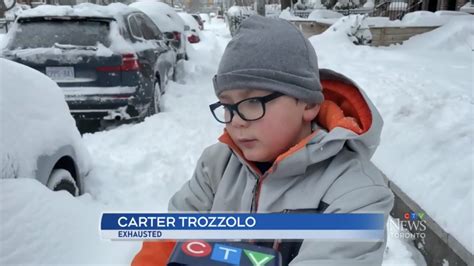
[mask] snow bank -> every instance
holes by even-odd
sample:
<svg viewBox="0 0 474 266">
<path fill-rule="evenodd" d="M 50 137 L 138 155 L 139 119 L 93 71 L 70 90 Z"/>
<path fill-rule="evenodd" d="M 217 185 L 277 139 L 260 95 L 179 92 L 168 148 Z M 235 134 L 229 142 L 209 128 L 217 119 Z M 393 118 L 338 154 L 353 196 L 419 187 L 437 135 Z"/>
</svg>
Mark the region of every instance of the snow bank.
<svg viewBox="0 0 474 266">
<path fill-rule="evenodd" d="M 469 53 L 469 51 L 474 51 L 474 17 L 460 17 L 448 22 L 443 26 L 432 31 L 419 35 L 414 36 L 403 43 L 403 47 L 417 49 L 437 49 L 446 51 L 463 52 Z"/>
<path fill-rule="evenodd" d="M 129 265 L 133 257 L 141 247 L 141 242 L 129 242 L 123 241 L 115 242 L 101 240 L 98 229 L 102 212 L 120 210 L 99 205 L 88 194 L 75 198 L 65 191 L 53 192 L 35 180 L 30 179 L 0 180 L 0 214 L 2 218 L 0 224 L 0 265 L 17 265 L 22 264 L 37 265 L 42 264 L 47 265 L 114 264 Z"/>
<path fill-rule="evenodd" d="M 317 38 L 323 42 L 329 44 L 335 42 L 339 45 L 343 46 L 347 49 L 351 49 L 355 44 L 366 44 L 367 41 L 371 40 L 372 36 L 368 25 L 366 21 L 366 17 L 362 15 L 351 15 L 342 17 L 338 20 L 325 31 L 319 35 L 315 36 L 311 38 Z"/>
<path fill-rule="evenodd" d="M 316 10 L 312 11 L 308 17 L 308 20 L 328 19 L 338 19 L 344 16 L 342 14 L 331 10 L 326 10 L 322 9 L 320 10 Z"/>
<path fill-rule="evenodd" d="M 342 72 L 356 81 L 367 93 L 379 109 L 385 122 L 381 143 L 374 157 L 375 162 L 387 176 L 422 207 L 431 217 L 465 246 L 469 250 L 473 253 L 473 180 L 472 163 L 474 159 L 472 147 L 474 132 L 472 125 L 473 82 L 472 51 L 468 44 L 473 38 L 472 24 L 459 22 L 456 18 L 454 23 L 449 23 L 434 31 L 412 38 L 403 45 L 379 48 L 364 46 L 354 46 L 348 40 L 344 31 L 327 32 L 309 38 L 318 55 L 320 66 Z"/>
<path fill-rule="evenodd" d="M 440 12 L 435 13 L 427 11 L 418 11 L 409 13 L 403 16 L 402 21 L 403 25 L 410 26 L 436 26 L 443 25 L 453 20 L 464 19 L 471 20 L 474 24 L 474 18 L 470 14 L 462 12 L 446 12 L 448 11 Z"/>
<path fill-rule="evenodd" d="M 34 178 L 37 165 L 37 158 L 42 155 L 53 155 L 61 146 L 71 145 L 76 149 L 79 169 L 87 172 L 90 168 L 90 158 L 79 133 L 71 116 L 62 91 L 55 82 L 43 74 L 26 66 L 4 59 L 0 59 L 1 78 L 0 95 L 0 123 L 1 127 L 0 152 L 2 163 L 2 178 L 21 177 Z"/>
</svg>

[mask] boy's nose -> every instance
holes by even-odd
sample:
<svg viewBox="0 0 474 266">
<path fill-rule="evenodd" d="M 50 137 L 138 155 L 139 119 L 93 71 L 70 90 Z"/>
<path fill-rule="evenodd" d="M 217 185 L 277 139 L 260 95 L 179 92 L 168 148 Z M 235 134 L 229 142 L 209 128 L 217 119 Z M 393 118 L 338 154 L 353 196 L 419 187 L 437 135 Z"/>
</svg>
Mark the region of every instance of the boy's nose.
<svg viewBox="0 0 474 266">
<path fill-rule="evenodd" d="M 234 113 L 234 115 L 230 124 L 234 127 L 244 127 L 248 126 L 249 122 L 242 119 L 238 113 Z"/>
</svg>

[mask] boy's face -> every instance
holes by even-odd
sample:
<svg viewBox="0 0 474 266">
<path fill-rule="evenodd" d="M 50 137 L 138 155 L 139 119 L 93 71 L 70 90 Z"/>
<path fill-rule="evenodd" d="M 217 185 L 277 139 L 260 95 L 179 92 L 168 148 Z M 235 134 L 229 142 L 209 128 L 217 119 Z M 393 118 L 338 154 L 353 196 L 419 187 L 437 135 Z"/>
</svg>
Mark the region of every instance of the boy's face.
<svg viewBox="0 0 474 266">
<path fill-rule="evenodd" d="M 278 155 L 282 154 L 305 137 L 311 134 L 311 122 L 316 116 L 319 110 L 319 105 L 310 105 L 289 96 L 284 95 L 270 101 L 265 104 L 265 115 L 257 121 L 245 121 L 235 112 L 231 122 L 226 124 L 226 129 L 235 143 L 241 150 L 245 158 L 250 161 L 261 162 L 271 162 L 275 160 Z M 222 92 L 219 96 L 220 102 L 224 104 L 233 104 L 248 98 L 255 97 L 268 96 L 272 92 L 261 90 L 236 89 Z"/>
</svg>

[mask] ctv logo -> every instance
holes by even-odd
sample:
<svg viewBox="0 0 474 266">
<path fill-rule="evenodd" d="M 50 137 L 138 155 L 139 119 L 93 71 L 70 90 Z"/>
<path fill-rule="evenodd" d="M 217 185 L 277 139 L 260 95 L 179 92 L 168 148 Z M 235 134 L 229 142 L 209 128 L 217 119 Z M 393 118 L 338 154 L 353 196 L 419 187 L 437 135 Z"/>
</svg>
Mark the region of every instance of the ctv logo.
<svg viewBox="0 0 474 266">
<path fill-rule="evenodd" d="M 259 252 L 245 249 L 238 248 L 233 246 L 225 245 L 217 243 L 212 248 L 211 244 L 201 240 L 192 240 L 183 243 L 181 247 L 182 251 L 187 255 L 191 257 L 205 257 L 211 254 L 210 259 L 215 261 L 227 263 L 235 265 L 239 265 L 241 260 L 242 254 L 243 252 L 246 256 L 254 266 L 264 266 L 274 258 L 274 255 Z"/>
<path fill-rule="evenodd" d="M 391 229 L 389 231 L 393 237 L 403 239 L 408 239 L 412 240 L 419 239 L 423 242 L 426 236 L 427 225 L 424 219 L 426 213 L 420 212 L 417 213 L 413 212 L 405 212 L 402 219 L 394 218 L 390 218 L 388 225 Z"/>
<path fill-rule="evenodd" d="M 425 213 L 421 212 L 417 213 L 413 212 L 405 212 L 403 216 L 405 220 L 409 220 L 413 221 L 418 220 L 423 220 Z"/>
</svg>

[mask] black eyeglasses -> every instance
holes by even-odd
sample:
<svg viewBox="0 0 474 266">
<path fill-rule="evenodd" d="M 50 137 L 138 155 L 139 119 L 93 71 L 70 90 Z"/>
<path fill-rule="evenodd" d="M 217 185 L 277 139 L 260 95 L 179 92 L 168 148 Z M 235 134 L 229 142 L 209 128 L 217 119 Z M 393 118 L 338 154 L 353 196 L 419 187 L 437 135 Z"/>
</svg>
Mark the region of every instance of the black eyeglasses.
<svg viewBox="0 0 474 266">
<path fill-rule="evenodd" d="M 266 96 L 260 97 L 254 97 L 245 99 L 234 104 L 226 104 L 219 102 L 214 103 L 209 106 L 212 113 L 214 117 L 218 122 L 223 123 L 230 123 L 234 116 L 234 110 L 244 121 L 253 121 L 257 120 L 261 118 L 265 115 L 265 105 L 266 103 L 283 95 L 282 93 L 275 92 Z"/>
</svg>

